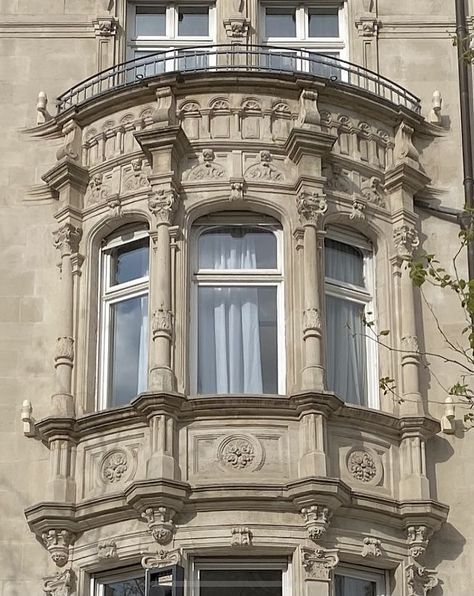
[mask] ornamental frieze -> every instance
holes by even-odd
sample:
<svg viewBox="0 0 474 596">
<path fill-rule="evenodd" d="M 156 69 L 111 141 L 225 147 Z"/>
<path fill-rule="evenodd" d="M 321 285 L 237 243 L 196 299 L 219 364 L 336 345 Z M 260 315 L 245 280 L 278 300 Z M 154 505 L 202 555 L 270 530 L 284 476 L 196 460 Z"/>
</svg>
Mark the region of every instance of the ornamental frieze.
<svg viewBox="0 0 474 596">
<path fill-rule="evenodd" d="M 270 152 L 265 150 L 259 152 L 259 162 L 248 167 L 244 174 L 244 178 L 250 181 L 257 182 L 284 182 L 285 178 L 284 174 L 272 163 L 273 158 Z"/>
</svg>

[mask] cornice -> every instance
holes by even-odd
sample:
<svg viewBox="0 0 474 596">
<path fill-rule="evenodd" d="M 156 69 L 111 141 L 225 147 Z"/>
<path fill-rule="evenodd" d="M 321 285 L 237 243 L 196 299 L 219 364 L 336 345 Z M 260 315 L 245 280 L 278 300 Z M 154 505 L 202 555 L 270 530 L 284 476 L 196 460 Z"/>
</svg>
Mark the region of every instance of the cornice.
<svg viewBox="0 0 474 596">
<path fill-rule="evenodd" d="M 68 184 L 79 187 L 84 193 L 87 186 L 89 178 L 89 172 L 66 157 L 62 159 L 52 168 L 42 176 L 43 181 L 54 190 L 58 191 Z"/>
<path fill-rule="evenodd" d="M 318 156 L 324 156 L 330 152 L 337 139 L 336 136 L 321 132 L 309 129 L 295 127 L 291 130 L 285 145 L 285 149 L 290 159 L 296 163 L 300 161 L 301 157 L 306 154 Z"/>
</svg>

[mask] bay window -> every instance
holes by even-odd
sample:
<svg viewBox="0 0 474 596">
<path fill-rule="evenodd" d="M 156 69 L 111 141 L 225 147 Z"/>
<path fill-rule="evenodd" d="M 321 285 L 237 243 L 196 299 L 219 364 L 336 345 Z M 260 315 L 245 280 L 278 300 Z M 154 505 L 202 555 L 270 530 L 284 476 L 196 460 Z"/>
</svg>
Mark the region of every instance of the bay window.
<svg viewBox="0 0 474 596">
<path fill-rule="evenodd" d="M 196 226 L 196 254 L 193 273 L 194 313 L 194 391 L 200 394 L 274 394 L 284 392 L 284 355 L 282 295 L 282 268 L 280 231 L 275 225 L 231 223 L 227 225 L 206 225 Z"/>
<path fill-rule="evenodd" d="M 147 230 L 125 229 L 107 240 L 102 250 L 101 285 L 101 300 L 99 350 L 99 376 L 98 407 L 102 408 L 127 404 L 139 393 L 147 389 L 148 343 L 148 304 L 149 282 L 149 242 Z"/>
<path fill-rule="evenodd" d="M 387 596 L 385 574 L 382 572 L 373 571 L 365 568 L 339 567 L 334 578 L 334 596 Z"/>
<path fill-rule="evenodd" d="M 377 406 L 376 388 L 377 384 L 377 362 L 375 344 L 370 338 L 371 330 L 367 328 L 366 321 L 373 318 L 372 248 L 370 244 L 364 237 L 349 230 L 335 230 L 330 230 L 325 242 L 326 365 L 327 387 L 348 403 L 373 407 Z"/>
</svg>

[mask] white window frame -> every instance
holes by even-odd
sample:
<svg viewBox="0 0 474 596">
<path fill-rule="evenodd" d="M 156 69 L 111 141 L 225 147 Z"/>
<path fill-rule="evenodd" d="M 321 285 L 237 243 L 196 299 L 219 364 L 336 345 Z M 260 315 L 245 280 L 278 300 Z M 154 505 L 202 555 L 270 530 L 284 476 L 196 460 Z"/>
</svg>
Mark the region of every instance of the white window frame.
<svg viewBox="0 0 474 596">
<path fill-rule="evenodd" d="M 151 54 L 155 52 L 178 49 L 182 47 L 193 46 L 210 46 L 215 43 L 216 31 L 216 11 L 215 2 L 211 2 L 191 0 L 170 3 L 153 0 L 136 0 L 128 2 L 127 8 L 127 60 L 133 60 L 136 51 L 146 51 Z M 209 7 L 209 36 L 178 36 L 178 9 L 183 6 L 190 7 Z M 153 7 L 161 6 L 166 8 L 166 34 L 162 36 L 149 36 L 137 37 L 135 28 L 136 20 L 136 6 L 148 6 Z M 167 70 L 172 70 L 172 61 L 170 61 Z"/>
<path fill-rule="evenodd" d="M 389 596 L 388 575 L 386 571 L 375 570 L 369 568 L 346 565 L 341 565 L 336 568 L 334 575 L 338 575 L 356 579 L 358 579 L 375 582 L 376 586 L 376 596 Z M 335 581 L 332 581 L 333 587 L 331 596 L 336 596 L 335 589 Z"/>
<path fill-rule="evenodd" d="M 324 281 L 325 295 L 329 295 L 334 297 L 364 305 L 364 312 L 367 320 L 373 322 L 371 328 L 367 330 L 365 342 L 367 370 L 367 407 L 376 409 L 380 408 L 378 377 L 379 366 L 377 345 L 375 341 L 370 338 L 370 333 L 374 333 L 374 339 L 377 332 L 376 325 L 375 268 L 375 257 L 372 244 L 358 233 L 351 233 L 350 229 L 342 229 L 336 227 L 327 229 L 326 238 L 357 248 L 363 253 L 363 275 L 365 283 L 365 290 L 358 286 L 332 279 L 324 275 Z"/>
<path fill-rule="evenodd" d="M 117 569 L 107 572 L 99 573 L 90 577 L 89 586 L 89 596 L 105 596 L 105 586 L 109 583 L 121 581 L 126 581 L 132 579 L 145 578 L 145 571 L 137 567 L 135 568 L 122 569 Z"/>
<path fill-rule="evenodd" d="M 277 293 L 277 358 L 278 362 L 277 371 L 277 383 L 278 395 L 284 395 L 286 391 L 286 367 L 284 309 L 284 279 L 283 240 L 282 229 L 274 224 L 268 224 L 243 217 L 235 219 L 231 218 L 226 219 L 221 222 L 200 224 L 193 226 L 192 241 L 193 251 L 191 285 L 191 315 L 190 368 L 191 394 L 198 396 L 206 395 L 197 393 L 198 381 L 198 295 L 199 287 L 232 286 L 243 287 L 276 287 Z M 227 226 L 236 226 L 262 228 L 272 231 L 276 237 L 277 243 L 277 269 L 267 270 L 263 269 L 253 270 L 230 270 L 198 270 L 199 246 L 199 237 L 205 231 Z"/>
<path fill-rule="evenodd" d="M 113 305 L 125 300 L 142 296 L 149 296 L 150 282 L 150 275 L 146 276 L 123 283 L 111 286 L 111 250 L 115 248 L 129 244 L 145 238 L 149 239 L 149 232 L 145 229 L 121 230 L 109 240 L 105 242 L 101 250 L 99 294 L 99 338 L 97 367 L 98 371 L 98 385 L 96 393 L 96 409 L 100 410 L 111 407 L 110 383 L 111 379 L 113 332 L 113 325 L 111 313 Z M 150 304 L 148 299 L 148 309 L 150 309 Z M 148 312 L 148 322 L 151 316 Z"/>
<path fill-rule="evenodd" d="M 252 559 L 240 559 L 237 561 L 229 559 L 210 559 L 202 560 L 195 558 L 191 560 L 191 571 L 192 583 L 190 591 L 190 596 L 200 596 L 200 591 L 199 583 L 201 570 L 216 570 L 220 569 L 239 570 L 282 570 L 282 596 L 291 596 L 292 569 L 290 561 L 285 559 L 265 559 L 255 560 L 254 556 Z"/>
</svg>

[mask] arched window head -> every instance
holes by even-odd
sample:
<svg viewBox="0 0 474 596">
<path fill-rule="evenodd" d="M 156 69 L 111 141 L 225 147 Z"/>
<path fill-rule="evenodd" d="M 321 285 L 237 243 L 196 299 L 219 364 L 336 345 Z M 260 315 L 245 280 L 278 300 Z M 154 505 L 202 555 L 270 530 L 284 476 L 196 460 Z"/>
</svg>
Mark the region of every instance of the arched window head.
<svg viewBox="0 0 474 596">
<path fill-rule="evenodd" d="M 373 279 L 372 246 L 364 237 L 349 229 L 335 227 L 328 230 L 325 247 L 326 341 L 326 370 L 327 388 L 349 403 L 373 407 L 378 406 L 377 391 L 377 360 L 375 346 L 369 335 L 375 330 L 366 323 L 375 319 L 373 300 Z"/>
<path fill-rule="evenodd" d="M 137 227 L 128 227 L 120 230 L 108 238 L 103 245 L 101 257 L 101 276 L 100 285 L 101 305 L 100 312 L 98 408 L 102 408 L 125 405 L 141 392 L 147 389 L 148 347 L 148 306 L 149 284 L 149 237 L 146 229 Z"/>
<path fill-rule="evenodd" d="M 282 286 L 283 280 L 280 227 L 275 221 L 264 217 L 234 214 L 224 214 L 219 218 L 201 219 L 195 227 L 195 239 L 196 253 L 193 269 L 193 318 L 194 338 L 191 357 L 194 365 L 193 388 L 197 394 L 273 394 L 284 392 L 284 380 L 283 295 Z"/>
</svg>

